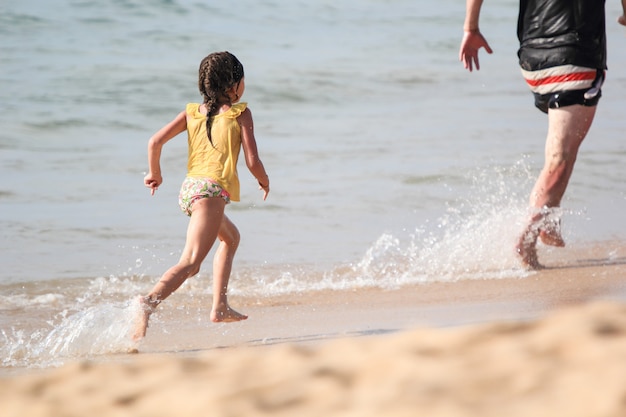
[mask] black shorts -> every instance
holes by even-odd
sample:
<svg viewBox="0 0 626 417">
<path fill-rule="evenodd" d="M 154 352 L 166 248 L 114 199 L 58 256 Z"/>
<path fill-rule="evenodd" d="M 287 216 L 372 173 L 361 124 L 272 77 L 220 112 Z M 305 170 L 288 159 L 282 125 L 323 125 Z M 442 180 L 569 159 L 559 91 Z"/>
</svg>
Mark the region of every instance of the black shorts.
<svg viewBox="0 0 626 417">
<path fill-rule="evenodd" d="M 602 95 L 601 88 L 605 78 L 605 70 L 598 69 L 595 73 L 595 77 L 589 85 L 581 89 L 566 89 L 544 93 L 533 91 L 536 107 L 543 112 L 547 113 L 549 109 L 554 109 L 574 105 L 580 105 L 592 107 L 597 105 Z"/>
</svg>

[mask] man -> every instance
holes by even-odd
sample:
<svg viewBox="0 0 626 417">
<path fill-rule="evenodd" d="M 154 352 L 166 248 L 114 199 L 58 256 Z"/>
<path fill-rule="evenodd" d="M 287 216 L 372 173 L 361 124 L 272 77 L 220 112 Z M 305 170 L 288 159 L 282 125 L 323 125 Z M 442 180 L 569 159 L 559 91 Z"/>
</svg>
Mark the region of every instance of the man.
<svg viewBox="0 0 626 417">
<path fill-rule="evenodd" d="M 565 245 L 560 232 L 560 219 L 557 211 L 573 170 L 578 150 L 592 123 L 601 93 L 606 67 L 606 45 L 604 0 L 520 0 L 517 32 L 520 43 L 518 54 L 522 74 L 534 95 L 536 107 L 548 114 L 548 130 L 545 148 L 545 164 L 530 195 L 531 216 L 516 245 L 516 249 L 524 265 L 533 269 L 540 269 L 536 248 L 537 240 L 541 239 L 544 244 L 561 247 Z M 479 17 L 483 0 L 466 0 L 466 17 L 459 57 L 469 71 L 479 68 L 478 50 L 483 47 L 490 55 L 492 51 L 479 29 Z M 621 0 L 623 12 L 617 22 L 626 26 L 626 0 Z"/>
</svg>

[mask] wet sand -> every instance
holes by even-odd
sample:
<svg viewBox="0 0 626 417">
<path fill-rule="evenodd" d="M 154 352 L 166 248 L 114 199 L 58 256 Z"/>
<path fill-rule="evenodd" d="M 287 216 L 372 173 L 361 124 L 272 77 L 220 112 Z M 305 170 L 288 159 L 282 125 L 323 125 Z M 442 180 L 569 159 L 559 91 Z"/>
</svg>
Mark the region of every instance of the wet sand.
<svg viewBox="0 0 626 417">
<path fill-rule="evenodd" d="M 258 300 L 232 298 L 232 303 L 251 317 L 237 324 L 210 324 L 207 318 L 184 311 L 162 309 L 139 348 L 140 353 L 103 356 L 47 370 L 30 370 L 0 378 L 0 416 L 161 416 L 172 415 L 197 416 L 311 416 L 330 415 L 353 416 L 542 416 L 619 417 L 626 413 L 626 248 L 615 244 L 608 253 L 605 246 L 580 252 L 552 251 L 542 256 L 549 268 L 523 278 L 461 281 L 410 286 L 392 290 L 371 289 L 354 291 L 310 293 Z"/>
</svg>

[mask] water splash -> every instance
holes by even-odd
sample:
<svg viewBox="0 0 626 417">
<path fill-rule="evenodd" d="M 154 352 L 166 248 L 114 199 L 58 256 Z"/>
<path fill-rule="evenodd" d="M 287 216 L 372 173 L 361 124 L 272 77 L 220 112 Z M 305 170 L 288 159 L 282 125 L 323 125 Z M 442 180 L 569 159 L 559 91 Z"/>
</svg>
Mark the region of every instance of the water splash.
<svg viewBox="0 0 626 417">
<path fill-rule="evenodd" d="M 352 272 L 372 285 L 395 287 L 410 283 L 415 283 L 469 279 L 486 279 L 527 276 L 527 272 L 521 268 L 514 247 L 527 215 L 527 197 L 519 195 L 516 190 L 527 190 L 533 178 L 526 163 L 522 160 L 513 166 L 505 168 L 497 166 L 468 173 L 471 184 L 469 194 L 446 204 L 446 212 L 433 223 L 427 221 L 408 236 L 402 237 L 385 233 L 368 249 L 361 260 L 352 267 Z"/>
<path fill-rule="evenodd" d="M 137 315 L 137 308 L 133 303 L 127 305 L 101 304 L 78 312 L 66 318 L 50 332 L 43 341 L 42 346 L 51 356 L 60 357 L 76 357 L 108 353 L 125 352 L 133 346 L 131 342 L 131 332 L 133 328 L 133 321 Z"/>
<path fill-rule="evenodd" d="M 89 307 L 71 314 L 66 310 L 60 313 L 56 319 L 48 322 L 48 327 L 29 332 L 23 329 L 17 329 L 13 327 L 10 331 L 0 330 L 0 335 L 4 342 L 0 352 L 3 367 L 46 367 L 62 365 L 68 359 L 84 358 L 96 355 L 126 352 L 135 347 L 131 337 L 138 306 L 130 301 L 123 303 L 104 303 Z"/>
<path fill-rule="evenodd" d="M 359 260 L 320 271 L 313 265 L 258 265 L 236 268 L 229 289 L 229 294 L 253 298 L 313 291 L 356 289 L 370 287 L 395 288 L 412 284 L 470 279 L 496 279 L 527 276 L 528 272 L 521 268 L 513 247 L 528 214 L 527 196 L 518 194 L 517 190 L 528 190 L 533 177 L 523 161 L 506 169 L 497 166 L 468 173 L 469 192 L 446 204 L 442 215 L 434 220 L 426 220 L 405 234 L 384 233 L 370 245 Z M 133 267 L 118 276 L 100 277 L 84 283 L 61 298 L 50 295 L 39 297 L 40 302 L 61 303 L 63 311 L 47 323 L 48 327 L 29 331 L 13 328 L 9 331 L 0 330 L 0 340 L 4 339 L 4 347 L 0 348 L 4 366 L 53 366 L 66 360 L 127 351 L 132 348 L 131 333 L 138 306 L 129 301 L 134 295 L 144 293 L 156 280 L 139 273 L 144 262 L 134 257 Z M 186 282 L 176 293 L 189 296 L 211 293 L 211 276 L 202 272 Z M 175 309 L 182 298 L 174 297 L 168 301 Z"/>
<path fill-rule="evenodd" d="M 420 224 L 413 226 L 414 230 L 403 234 L 387 232 L 382 234 L 366 250 L 360 260 L 324 271 L 287 265 L 250 270 L 239 269 L 231 283 L 233 293 L 245 295 L 266 296 L 306 291 L 355 289 L 367 287 L 396 288 L 407 285 L 443 281 L 454 281 L 468 279 L 487 279 L 518 278 L 528 276 L 529 272 L 522 268 L 514 247 L 529 215 L 526 191 L 531 189 L 534 177 L 525 158 L 511 166 L 505 167 L 497 165 L 477 169 L 466 174 L 464 183 L 459 185 L 461 195 L 445 204 L 443 214 L 437 219 L 428 219 Z M 558 214 L 569 214 L 561 210 Z"/>
</svg>

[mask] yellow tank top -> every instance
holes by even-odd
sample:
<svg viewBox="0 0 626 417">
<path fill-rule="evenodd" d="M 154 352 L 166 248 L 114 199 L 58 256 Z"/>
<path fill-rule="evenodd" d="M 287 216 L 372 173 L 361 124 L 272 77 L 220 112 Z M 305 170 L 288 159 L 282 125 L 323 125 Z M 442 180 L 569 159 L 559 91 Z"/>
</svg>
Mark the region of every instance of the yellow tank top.
<svg viewBox="0 0 626 417">
<path fill-rule="evenodd" d="M 246 108 L 246 103 L 236 103 L 227 111 L 212 117 L 211 134 L 212 145 L 209 140 L 206 131 L 206 116 L 199 112 L 200 103 L 191 103 L 186 106 L 188 141 L 188 168 L 187 176 L 197 178 L 210 178 L 222 186 L 230 195 L 231 201 L 240 201 L 240 185 L 237 170 L 237 165 L 241 144 L 241 128 L 237 119 Z"/>
</svg>

